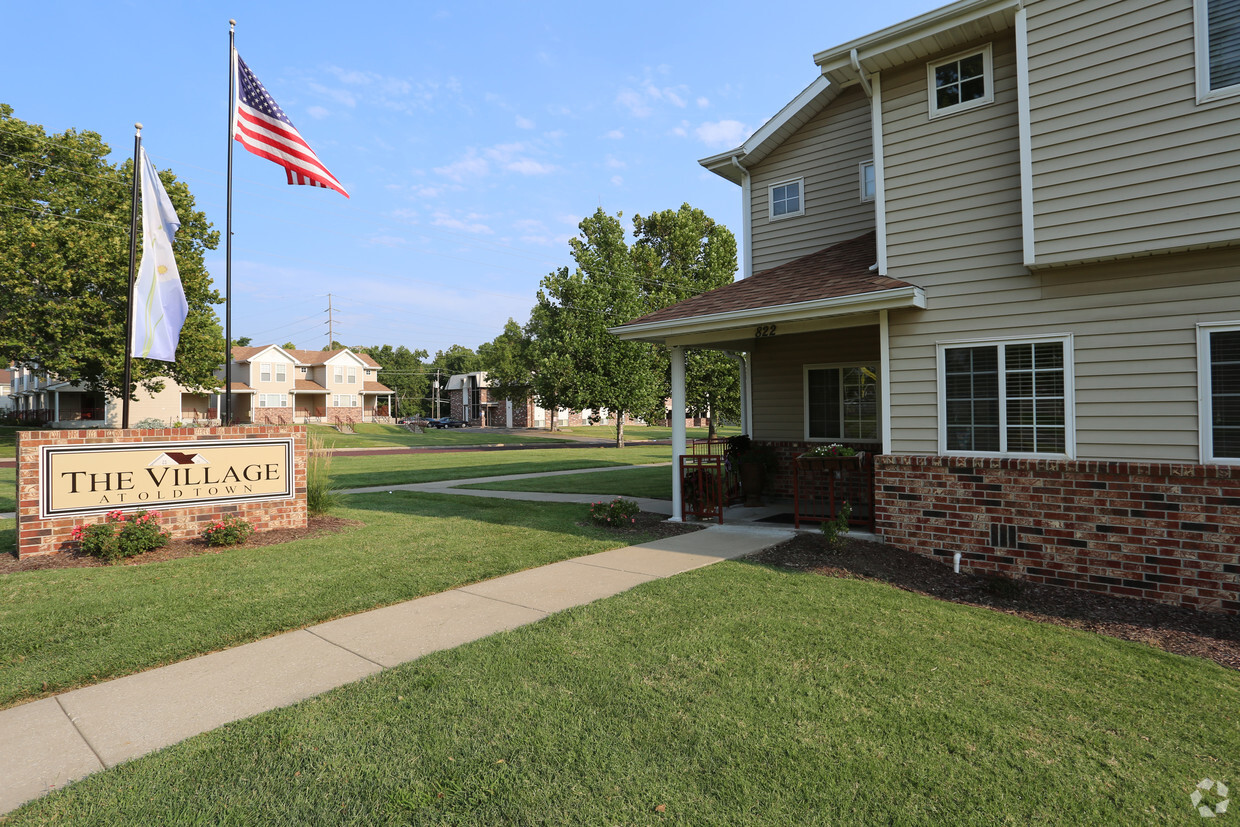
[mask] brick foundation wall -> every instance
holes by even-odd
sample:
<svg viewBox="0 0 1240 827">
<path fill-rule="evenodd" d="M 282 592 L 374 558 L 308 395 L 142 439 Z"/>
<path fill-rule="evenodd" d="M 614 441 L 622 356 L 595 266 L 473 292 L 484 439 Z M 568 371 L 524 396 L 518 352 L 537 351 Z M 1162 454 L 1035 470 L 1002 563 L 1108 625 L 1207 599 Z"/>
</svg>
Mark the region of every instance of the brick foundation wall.
<svg viewBox="0 0 1240 827">
<path fill-rule="evenodd" d="M 42 519 L 39 515 L 40 470 L 39 447 L 49 445 L 87 445 L 288 438 L 293 438 L 294 481 L 292 499 L 156 508 L 160 513 L 159 524 L 176 539 L 200 536 L 208 525 L 230 515 L 247 521 L 258 531 L 305 527 L 307 523 L 306 490 L 306 426 L 263 426 L 190 428 L 139 430 L 73 430 L 17 432 L 17 545 L 19 558 L 72 550 L 71 532 L 75 526 L 105 522 L 104 515 L 75 515 Z M 126 513 L 142 510 L 141 506 L 117 507 Z"/>
<path fill-rule="evenodd" d="M 292 424 L 295 410 L 291 407 L 267 407 L 265 408 L 254 408 L 251 413 L 251 419 L 254 424 L 273 425 L 283 425 Z"/>
<path fill-rule="evenodd" d="M 1083 461 L 881 455 L 876 461 L 877 530 L 887 543 L 912 551 L 950 559 L 955 552 L 962 552 L 962 567 L 1033 581 L 1240 615 L 1240 467 Z"/>
</svg>

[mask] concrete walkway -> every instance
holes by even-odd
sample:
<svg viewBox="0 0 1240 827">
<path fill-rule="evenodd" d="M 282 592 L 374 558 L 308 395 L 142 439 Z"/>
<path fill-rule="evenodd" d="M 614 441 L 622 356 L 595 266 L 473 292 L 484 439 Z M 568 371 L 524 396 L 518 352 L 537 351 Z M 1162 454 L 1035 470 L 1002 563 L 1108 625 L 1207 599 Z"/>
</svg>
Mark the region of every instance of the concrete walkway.
<svg viewBox="0 0 1240 827">
<path fill-rule="evenodd" d="M 355 615 L 0 711 L 0 814 L 80 778 L 234 721 L 293 703 L 434 652 L 536 621 L 553 613 L 628 590 L 640 584 L 759 551 L 793 536 L 790 530 L 748 526 L 714 526 L 701 531 L 572 559 Z M 375 490 L 411 489 L 480 496 L 526 493 L 448 490 L 467 481 L 455 480 L 418 486 L 393 486 Z M 578 495 L 524 495 L 529 500 Z"/>
</svg>

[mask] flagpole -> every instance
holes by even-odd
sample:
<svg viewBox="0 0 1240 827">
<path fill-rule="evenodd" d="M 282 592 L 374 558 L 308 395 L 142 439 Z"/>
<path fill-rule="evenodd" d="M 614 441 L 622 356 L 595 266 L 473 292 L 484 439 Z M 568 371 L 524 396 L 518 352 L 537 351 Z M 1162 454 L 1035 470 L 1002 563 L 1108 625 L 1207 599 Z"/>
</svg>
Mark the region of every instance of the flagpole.
<svg viewBox="0 0 1240 827">
<path fill-rule="evenodd" d="M 226 223 L 226 294 L 225 325 L 226 347 L 224 409 L 222 413 L 222 425 L 233 425 L 232 364 L 231 307 L 232 221 L 233 147 L 233 120 L 235 116 L 236 95 L 235 84 L 236 80 L 235 63 L 235 19 L 229 19 L 229 126 L 227 168 Z"/>
<path fill-rule="evenodd" d="M 130 244 L 127 288 L 123 378 L 122 429 L 129 429 L 129 419 L 132 376 L 132 337 L 133 315 L 133 296 L 135 276 L 135 264 L 137 251 L 140 159 L 142 123 L 135 123 L 135 133 L 131 206 Z"/>
</svg>

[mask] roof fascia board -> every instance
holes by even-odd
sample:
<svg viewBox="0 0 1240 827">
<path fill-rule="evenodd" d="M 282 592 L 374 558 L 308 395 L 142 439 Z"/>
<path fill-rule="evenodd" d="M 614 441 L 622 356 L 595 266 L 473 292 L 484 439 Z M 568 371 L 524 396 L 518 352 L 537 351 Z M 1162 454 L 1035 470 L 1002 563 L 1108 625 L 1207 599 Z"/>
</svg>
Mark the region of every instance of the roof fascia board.
<svg viewBox="0 0 1240 827">
<path fill-rule="evenodd" d="M 824 316 L 911 307 L 922 308 L 926 306 L 924 290 L 918 286 L 905 287 L 762 308 L 747 309 L 657 322 L 619 326 L 608 330 L 622 340 L 643 339 L 653 336 L 660 338 L 677 335 L 686 335 L 753 325 L 786 322 L 819 315 Z"/>
<path fill-rule="evenodd" d="M 861 62 L 878 54 L 900 48 L 941 33 L 973 19 L 982 18 L 1001 10 L 1021 6 L 1021 0 L 960 0 L 956 2 L 887 28 L 815 54 L 814 61 L 821 69 L 824 74 L 844 68 L 852 68 L 851 52 L 855 49 Z"/>
</svg>

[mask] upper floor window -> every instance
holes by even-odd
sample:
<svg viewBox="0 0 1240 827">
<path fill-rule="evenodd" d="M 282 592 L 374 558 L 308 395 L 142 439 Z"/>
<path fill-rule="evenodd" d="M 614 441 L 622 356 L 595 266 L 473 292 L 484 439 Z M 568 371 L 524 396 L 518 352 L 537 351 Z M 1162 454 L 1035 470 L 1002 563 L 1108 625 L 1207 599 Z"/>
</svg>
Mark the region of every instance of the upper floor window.
<svg viewBox="0 0 1240 827">
<path fill-rule="evenodd" d="M 1240 94 L 1240 0 L 1195 0 L 1195 21 L 1197 96 L 1199 102 Z"/>
<path fill-rule="evenodd" d="M 1198 329 L 1199 374 L 1201 459 L 1203 463 L 1240 463 L 1240 323 L 1224 325 L 1201 325 Z"/>
<path fill-rule="evenodd" d="M 343 368 L 339 366 L 335 366 L 333 372 L 333 379 L 334 383 L 342 383 L 344 374 Z"/>
<path fill-rule="evenodd" d="M 286 365 L 282 364 L 275 364 L 275 378 L 277 382 L 285 382 L 287 378 L 286 369 Z"/>
<path fill-rule="evenodd" d="M 271 381 L 271 363 L 260 363 L 260 381 L 267 382 Z"/>
<path fill-rule="evenodd" d="M 876 366 L 828 366 L 810 365 L 805 367 L 805 419 L 807 440 L 878 440 L 879 434 L 878 383 Z"/>
<path fill-rule="evenodd" d="M 941 453 L 990 453 L 1073 456 L 1074 446 L 1071 351 L 1071 337 L 1054 337 L 1036 339 L 939 345 L 939 425 Z"/>
<path fill-rule="evenodd" d="M 963 111 L 993 102 L 993 71 L 991 46 L 988 44 L 980 49 L 954 55 L 944 60 L 928 64 L 929 102 L 929 114 L 931 118 Z"/>
<path fill-rule="evenodd" d="M 351 367 L 347 371 L 347 382 L 350 384 L 355 384 L 357 380 L 356 375 L 356 369 Z"/>
<path fill-rule="evenodd" d="M 803 179 L 790 180 L 771 185 L 768 189 L 769 213 L 769 219 L 776 219 L 804 214 L 803 191 Z"/>
<path fill-rule="evenodd" d="M 860 163 L 859 169 L 860 200 L 864 202 L 874 201 L 876 191 L 876 177 L 874 161 L 871 160 Z"/>
</svg>

